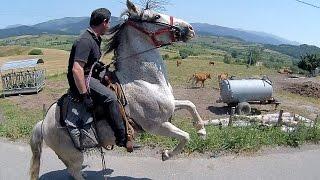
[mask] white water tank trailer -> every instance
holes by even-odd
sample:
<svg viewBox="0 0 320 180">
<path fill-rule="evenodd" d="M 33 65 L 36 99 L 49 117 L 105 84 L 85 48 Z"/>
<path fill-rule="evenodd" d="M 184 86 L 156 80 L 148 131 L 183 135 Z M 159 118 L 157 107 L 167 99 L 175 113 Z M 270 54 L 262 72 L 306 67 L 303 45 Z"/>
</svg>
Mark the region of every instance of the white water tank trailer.
<svg viewBox="0 0 320 180">
<path fill-rule="evenodd" d="M 231 107 L 236 107 L 236 112 L 239 114 L 250 114 L 251 110 L 250 104 L 254 103 L 257 104 L 276 104 L 276 106 L 280 103 L 275 100 L 272 96 L 273 91 L 272 82 L 267 78 L 265 77 L 261 79 L 243 79 L 237 80 L 229 79 L 220 81 L 220 99 L 216 102 L 222 102 L 227 104 Z"/>
</svg>

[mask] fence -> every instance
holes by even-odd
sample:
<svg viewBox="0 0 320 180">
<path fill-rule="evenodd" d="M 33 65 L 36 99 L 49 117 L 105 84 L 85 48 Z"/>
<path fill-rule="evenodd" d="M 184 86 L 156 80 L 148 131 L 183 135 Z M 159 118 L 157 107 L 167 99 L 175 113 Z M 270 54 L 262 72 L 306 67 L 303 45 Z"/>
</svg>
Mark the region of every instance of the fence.
<svg viewBox="0 0 320 180">
<path fill-rule="evenodd" d="M 39 69 L 35 68 L 35 67 L 39 61 L 40 60 L 24 60 L 22 61 L 18 61 L 10 62 L 2 66 L 1 78 L 2 84 L 2 96 L 6 96 L 16 94 L 33 93 L 37 93 L 41 90 L 42 90 L 45 85 L 45 70 L 43 69 Z"/>
</svg>

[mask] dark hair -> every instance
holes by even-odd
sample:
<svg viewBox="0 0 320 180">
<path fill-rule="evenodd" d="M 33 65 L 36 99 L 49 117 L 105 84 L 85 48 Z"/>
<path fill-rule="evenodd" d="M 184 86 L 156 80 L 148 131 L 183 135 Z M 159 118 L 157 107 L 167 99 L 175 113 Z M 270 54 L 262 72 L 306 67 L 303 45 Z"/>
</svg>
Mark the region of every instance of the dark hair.
<svg viewBox="0 0 320 180">
<path fill-rule="evenodd" d="M 105 19 L 108 21 L 109 21 L 111 16 L 111 12 L 108 9 L 104 8 L 101 8 L 94 10 L 91 15 L 90 22 L 90 26 L 97 26 L 101 24 Z"/>
</svg>

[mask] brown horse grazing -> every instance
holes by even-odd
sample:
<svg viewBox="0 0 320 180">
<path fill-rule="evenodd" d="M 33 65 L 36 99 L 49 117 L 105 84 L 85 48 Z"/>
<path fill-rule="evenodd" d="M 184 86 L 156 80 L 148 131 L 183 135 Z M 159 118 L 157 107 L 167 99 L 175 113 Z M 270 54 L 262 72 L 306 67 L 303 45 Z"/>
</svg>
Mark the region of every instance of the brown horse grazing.
<svg viewBox="0 0 320 180">
<path fill-rule="evenodd" d="M 228 77 L 228 73 L 222 73 L 218 75 L 218 81 L 221 82 L 223 80 L 227 80 L 229 76 Z"/>
<path fill-rule="evenodd" d="M 176 66 L 179 67 L 182 63 L 182 61 L 177 60 L 176 62 Z"/>
<path fill-rule="evenodd" d="M 210 60 L 209 65 L 210 65 L 214 66 L 215 64 L 215 62 L 211 61 Z"/>
<path fill-rule="evenodd" d="M 209 73 L 199 72 L 200 73 L 195 73 L 189 78 L 187 82 L 190 82 L 192 79 L 192 83 L 190 83 L 194 86 L 195 85 L 196 87 L 198 83 L 201 82 L 201 87 L 204 87 L 204 81 L 208 79 L 211 79 L 211 75 Z"/>
<path fill-rule="evenodd" d="M 224 79 L 225 80 L 229 79 L 229 77 L 228 73 L 222 73 L 218 75 L 219 89 L 221 89 L 221 83 Z"/>
</svg>

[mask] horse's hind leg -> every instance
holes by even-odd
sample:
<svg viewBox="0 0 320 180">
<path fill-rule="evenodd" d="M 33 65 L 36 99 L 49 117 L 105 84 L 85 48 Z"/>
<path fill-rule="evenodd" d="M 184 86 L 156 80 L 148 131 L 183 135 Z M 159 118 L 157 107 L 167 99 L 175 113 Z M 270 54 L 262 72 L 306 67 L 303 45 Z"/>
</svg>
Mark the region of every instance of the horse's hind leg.
<svg viewBox="0 0 320 180">
<path fill-rule="evenodd" d="M 73 152 L 65 152 L 57 154 L 60 160 L 64 163 L 67 168 L 68 173 L 76 180 L 84 180 L 84 178 L 85 174 L 81 172 L 82 168 L 83 160 L 83 154 L 74 148 L 72 151 Z"/>
<path fill-rule="evenodd" d="M 179 143 L 176 148 L 172 151 L 165 150 L 162 155 L 162 159 L 163 161 L 167 160 L 172 157 L 180 153 L 182 153 L 181 152 L 190 138 L 188 133 L 178 128 L 169 122 L 164 122 L 162 123 L 161 123 L 160 127 L 157 128 L 151 131 L 151 132 L 155 134 L 164 136 L 169 137 L 177 138 L 179 141 Z"/>
<path fill-rule="evenodd" d="M 205 139 L 206 135 L 206 131 L 204 125 L 204 123 L 197 110 L 196 111 L 196 107 L 191 101 L 187 100 L 176 100 L 174 101 L 175 105 L 175 111 L 177 110 L 184 109 L 188 110 L 191 114 L 193 118 L 193 124 L 197 131 L 198 135 Z"/>
</svg>

